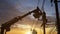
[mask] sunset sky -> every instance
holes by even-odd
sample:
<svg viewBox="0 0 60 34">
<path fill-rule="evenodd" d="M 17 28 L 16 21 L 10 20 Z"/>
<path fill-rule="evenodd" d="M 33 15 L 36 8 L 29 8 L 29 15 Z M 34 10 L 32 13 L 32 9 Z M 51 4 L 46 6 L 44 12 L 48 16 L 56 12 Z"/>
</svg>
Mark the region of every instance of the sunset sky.
<svg viewBox="0 0 60 34">
<path fill-rule="evenodd" d="M 36 9 L 37 6 L 38 0 L 0 0 L 0 19 L 1 21 L 0 22 L 3 22 L 3 21 L 5 22 L 10 19 L 20 15 L 19 16 L 33 10 Z M 50 3 L 50 0 L 47 0 L 45 1 L 44 10 L 45 10 L 47 16 L 54 16 L 55 17 L 55 10 L 54 10 L 55 8 L 54 8 L 54 3 L 53 3 L 53 7 L 51 7 L 51 3 Z M 39 5 L 38 5 L 41 10 L 41 7 L 42 7 L 42 2 L 43 2 L 43 0 L 39 0 Z M 60 3 L 57 4 L 60 5 Z M 60 13 L 60 10 L 59 10 L 59 13 Z M 60 7 L 60 6 L 57 6 Z M 60 8 L 59 8 L 60 9 Z"/>
<path fill-rule="evenodd" d="M 37 6 L 38 0 L 0 0 L 0 26 L 2 23 L 4 23 L 14 18 L 14 17 L 21 16 L 33 10 L 36 9 Z M 49 19 L 53 20 L 52 19 L 55 20 L 55 6 L 54 6 L 54 3 L 52 3 L 53 4 L 53 6 L 51 7 L 51 3 L 50 0 L 45 0 L 44 10 L 45 10 L 47 16 L 49 16 Z M 30 15 L 26 17 L 22 21 L 19 21 L 17 22 L 18 24 L 29 24 L 29 25 L 32 25 L 33 24 L 33 22 L 37 22 L 35 19 L 32 15 Z M 14 31 L 18 32 L 18 34 L 21 34 L 21 33 L 19 33 L 21 30 L 20 29 L 15 29 L 15 30 L 13 29 L 10 32 L 12 32 L 12 33 L 16 34 L 16 33 L 14 33 Z M 39 5 L 38 6 L 41 9 L 42 6 L 43 0 L 39 0 Z M 60 3 L 58 3 L 58 7 L 60 9 Z M 24 31 L 22 30 L 23 32 L 25 32 L 25 30 Z M 59 13 L 60 13 L 60 10 L 59 10 Z M 40 24 L 40 23 L 37 23 Z M 19 31 L 16 31 L 19 30 Z M 51 17 L 53 17 L 51 18 Z M 20 25 L 21 26 L 21 25 Z M 40 32 L 40 31 L 39 31 Z M 8 32 L 9 33 L 9 32 Z M 10 33 L 11 34 L 11 33 Z M 22 34 L 23 34 L 23 33 Z"/>
</svg>

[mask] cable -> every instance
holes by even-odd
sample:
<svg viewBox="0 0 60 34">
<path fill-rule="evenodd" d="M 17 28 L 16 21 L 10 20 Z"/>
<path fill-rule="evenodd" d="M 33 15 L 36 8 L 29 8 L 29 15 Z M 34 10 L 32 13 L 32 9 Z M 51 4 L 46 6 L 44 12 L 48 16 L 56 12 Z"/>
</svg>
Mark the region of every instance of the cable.
<svg viewBox="0 0 60 34">
<path fill-rule="evenodd" d="M 49 34 L 51 34 L 55 29 L 55 27 L 54 27 L 50 30 Z"/>
<path fill-rule="evenodd" d="M 41 9 L 44 11 L 44 8 L 45 0 L 43 0 L 42 7 Z"/>
<path fill-rule="evenodd" d="M 37 8 L 38 7 L 40 0 L 38 0 L 37 4 Z"/>
<path fill-rule="evenodd" d="M 32 28 L 32 30 L 35 29 L 38 24 L 38 20 L 39 22 L 38 18 L 36 22 L 33 21 Z"/>
</svg>

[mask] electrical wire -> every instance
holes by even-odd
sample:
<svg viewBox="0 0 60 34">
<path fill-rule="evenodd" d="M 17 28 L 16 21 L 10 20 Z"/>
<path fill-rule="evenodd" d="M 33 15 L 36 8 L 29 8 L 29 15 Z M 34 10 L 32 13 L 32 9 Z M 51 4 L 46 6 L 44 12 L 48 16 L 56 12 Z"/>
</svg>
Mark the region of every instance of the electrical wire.
<svg viewBox="0 0 60 34">
<path fill-rule="evenodd" d="M 45 0 L 43 0 L 41 9 L 44 11 Z"/>
<path fill-rule="evenodd" d="M 39 20 L 37 20 L 36 24 L 34 21 L 33 24 L 32 28 L 33 28 L 34 30 L 37 25 Z"/>
<path fill-rule="evenodd" d="M 51 28 L 51 29 L 49 33 L 50 34 L 55 30 L 55 27 Z"/>
<path fill-rule="evenodd" d="M 38 8 L 39 4 L 40 0 L 38 0 L 37 5 Z"/>
</svg>

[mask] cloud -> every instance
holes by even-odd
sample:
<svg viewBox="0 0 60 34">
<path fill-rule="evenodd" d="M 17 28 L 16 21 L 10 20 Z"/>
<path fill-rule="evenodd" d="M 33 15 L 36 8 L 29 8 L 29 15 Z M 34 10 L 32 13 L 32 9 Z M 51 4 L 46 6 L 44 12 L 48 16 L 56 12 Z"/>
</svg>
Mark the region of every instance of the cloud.
<svg viewBox="0 0 60 34">
<path fill-rule="evenodd" d="M 27 1 L 21 0 L 0 0 L 0 24 L 4 23 L 17 16 L 25 14 L 32 10 L 36 8 L 37 4 L 37 0 L 32 0 L 34 1 L 30 0 L 25 0 Z M 30 23 L 32 21 L 29 21 L 33 19 L 29 16 L 24 19 L 25 21 L 23 22 L 28 23 L 29 22 Z M 46 9 L 47 13 L 51 14 L 48 12 L 48 9 Z M 48 6 L 48 5 L 47 4 L 47 6 Z M 41 7 L 41 6 L 40 5 L 40 7 Z M 47 8 L 47 7 L 46 6 L 46 8 Z"/>
<path fill-rule="evenodd" d="M 13 6 L 10 4 L 5 0 L 0 0 L 0 23 L 6 22 L 7 21 L 13 18 L 22 14 L 24 13 L 18 11 L 15 7 L 16 6 Z"/>
</svg>

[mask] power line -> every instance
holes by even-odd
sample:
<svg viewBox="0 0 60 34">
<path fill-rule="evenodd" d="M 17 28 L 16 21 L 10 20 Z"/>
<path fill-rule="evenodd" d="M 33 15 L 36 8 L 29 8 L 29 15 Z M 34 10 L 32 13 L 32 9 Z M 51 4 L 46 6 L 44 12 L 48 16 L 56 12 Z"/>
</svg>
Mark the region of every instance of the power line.
<svg viewBox="0 0 60 34">
<path fill-rule="evenodd" d="M 44 8 L 45 0 L 43 0 L 41 9 L 44 10 Z"/>
<path fill-rule="evenodd" d="M 39 4 L 40 0 L 38 0 L 37 5 L 38 8 Z"/>
</svg>

